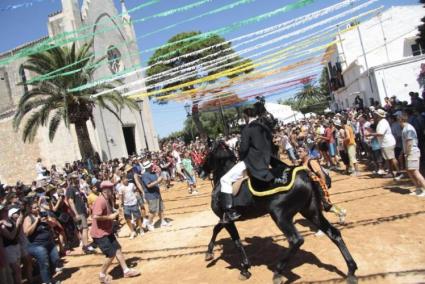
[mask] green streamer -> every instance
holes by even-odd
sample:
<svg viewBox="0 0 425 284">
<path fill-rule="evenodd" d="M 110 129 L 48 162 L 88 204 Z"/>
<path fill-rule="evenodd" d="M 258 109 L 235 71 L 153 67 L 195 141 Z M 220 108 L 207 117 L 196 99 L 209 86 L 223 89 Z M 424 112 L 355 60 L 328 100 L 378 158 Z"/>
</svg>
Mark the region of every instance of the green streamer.
<svg viewBox="0 0 425 284">
<path fill-rule="evenodd" d="M 42 41 L 42 42 L 30 47 L 23 49 L 15 54 L 4 59 L 0 60 L 0 66 L 2 66 L 20 58 L 46 51 L 55 47 L 64 45 L 64 44 L 78 40 L 78 37 L 66 40 L 66 36 L 74 35 L 86 30 L 91 29 L 95 26 L 99 26 L 99 23 L 93 25 L 86 25 L 78 29 L 73 31 L 63 32 L 55 36 Z M 162 0 L 151 0 L 151 1 L 141 4 L 131 10 L 137 10 L 157 3 Z M 112 19 L 122 17 L 122 13 L 113 17 L 111 17 Z M 95 33 L 90 33 L 89 37 L 93 36 Z M 82 38 L 88 38 L 86 36 Z"/>
<path fill-rule="evenodd" d="M 157 49 L 171 46 L 180 43 L 190 41 L 195 39 L 196 41 L 176 50 L 162 56 L 159 58 L 164 58 L 177 53 L 183 49 L 186 48 L 203 40 L 210 36 L 217 34 L 225 34 L 236 30 L 246 25 L 259 22 L 277 15 L 286 12 L 303 7 L 315 1 L 313 0 L 298 0 L 297 2 L 289 4 L 270 12 L 243 20 L 215 30 L 190 37 L 177 41 L 158 46 L 139 52 L 129 53 L 130 56 L 153 51 Z M 51 76 L 51 75 L 68 68 L 72 65 L 76 65 L 80 62 L 74 62 L 74 63 L 38 77 L 32 79 L 28 83 L 55 78 L 59 76 L 67 76 L 81 71 L 83 69 L 77 69 Z M 251 2 L 256 0 L 242 0 L 235 3 L 228 5 L 222 7 L 203 14 L 205 16 L 217 13 L 229 9 L 233 8 L 239 5 Z M 134 70 L 134 65 L 127 69 L 123 70 L 124 73 L 120 74 L 117 73 L 105 78 L 108 80 L 120 75 L 135 71 Z M 185 7 L 177 8 L 166 12 L 168 13 L 182 11 L 182 9 L 189 9 L 186 5 Z M 189 5 L 193 8 L 196 3 L 197 7 L 201 4 L 212 0 L 205 0 Z M 72 92 L 82 90 L 84 86 L 81 86 L 76 88 L 71 89 Z M 161 16 L 165 16 L 166 14 L 160 12 Z M 87 60 L 84 58 L 79 61 Z M 94 67 L 89 65 L 87 68 Z M 200 15 L 192 18 L 198 18 Z M 136 38 L 139 39 L 144 36 Z M 93 85 L 90 83 L 86 85 Z"/>
<path fill-rule="evenodd" d="M 139 39 L 144 38 L 163 31 L 173 28 L 181 24 L 185 23 L 208 16 L 234 8 L 240 5 L 246 4 L 249 3 L 256 1 L 254 0 L 242 0 L 226 5 L 211 11 L 195 16 L 182 21 L 176 23 L 157 30 L 152 32 L 147 33 L 137 38 Z"/>
<path fill-rule="evenodd" d="M 194 42 L 166 54 L 158 58 L 160 59 L 171 56 L 181 51 L 181 50 L 199 42 L 212 35 L 217 34 L 225 34 L 233 31 L 239 28 L 252 23 L 256 23 L 282 13 L 301 8 L 305 6 L 314 2 L 314 0 L 298 0 L 297 2 L 286 5 L 276 10 L 257 16 L 246 19 L 212 31 L 193 36 L 177 41 L 154 47 L 141 52 L 139 53 L 144 53 L 154 51 L 159 48 L 163 48 L 171 46 L 176 44 L 198 39 L 198 40 Z M 82 90 L 90 86 L 96 85 L 96 81 L 82 86 L 74 88 L 69 90 L 70 92 L 74 92 Z M 108 80 L 112 79 L 118 75 L 114 74 L 105 78 L 105 77 L 101 80 Z M 129 73 L 133 71 L 133 70 L 126 72 Z"/>
<path fill-rule="evenodd" d="M 133 22 L 142 22 L 147 20 L 151 18 L 156 18 L 168 16 L 176 13 L 186 11 L 212 1 L 213 0 L 203 0 L 185 6 L 173 9 L 153 15 L 143 18 L 139 19 Z M 88 58 L 83 58 L 83 59 L 43 75 L 34 78 L 28 81 L 28 84 L 57 77 L 52 75 L 78 64 L 82 61 L 86 60 Z M 186 20 L 182 22 L 188 22 L 204 16 L 211 15 L 223 11 L 231 9 L 239 5 L 255 1 L 256 0 L 242 0 L 235 3 L 230 4 L 201 15 L 194 17 L 190 20 Z M 82 37 L 76 38 L 62 42 L 58 45 L 63 45 L 70 42 L 83 39 L 92 37 L 94 35 L 92 34 Z M 73 74 L 77 72 L 81 71 L 81 69 L 76 69 L 74 70 L 60 74 L 64 76 Z M 101 33 L 105 33 L 107 31 L 116 29 L 115 25 L 113 28 L 101 30 L 96 32 L 95 34 Z M 128 11 L 133 12 L 137 7 Z M 136 38 L 139 39 L 145 37 L 145 36 Z M 129 55 L 135 55 L 139 53 L 135 53 Z M 127 42 L 125 42 L 121 45 L 123 45 Z M 166 27 L 164 30 L 169 28 Z M 176 24 L 172 26 L 179 25 Z M 109 50 L 107 48 L 106 52 Z"/>
</svg>

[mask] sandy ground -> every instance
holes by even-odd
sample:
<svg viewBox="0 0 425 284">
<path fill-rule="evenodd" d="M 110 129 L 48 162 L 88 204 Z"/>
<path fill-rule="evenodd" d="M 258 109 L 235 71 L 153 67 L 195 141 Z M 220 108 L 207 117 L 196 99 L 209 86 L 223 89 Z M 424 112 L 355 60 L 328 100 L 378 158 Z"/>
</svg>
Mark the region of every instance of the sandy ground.
<svg viewBox="0 0 425 284">
<path fill-rule="evenodd" d="M 341 229 L 345 241 L 359 267 L 358 274 L 360 283 L 425 283 L 425 198 L 409 196 L 407 183 L 394 184 L 391 179 L 372 178 L 365 172 L 358 178 L 334 174 L 331 198 L 333 202 L 347 209 L 347 223 L 343 226 L 336 225 Z M 119 239 L 129 264 L 142 273 L 140 277 L 129 279 L 122 278 L 122 273 L 116 261 L 110 268 L 115 283 L 243 283 L 238 279 L 240 258 L 227 233 L 223 231 L 219 236 L 215 252 L 215 261 L 204 262 L 204 257 L 213 227 L 218 219 L 209 208 L 211 184 L 202 180 L 199 185 L 200 195 L 189 196 L 185 184 L 177 183 L 171 190 L 162 192 L 165 201 L 166 217 L 174 220 L 171 228 L 160 228 L 131 240 L 124 236 Z M 344 281 L 344 276 L 347 271 L 345 263 L 338 249 L 326 236 L 316 237 L 308 222 L 297 215 L 296 227 L 305 238 L 305 242 L 290 264 L 289 270 L 285 274 L 288 282 L 303 283 L 339 283 Z M 244 283 L 271 283 L 274 267 L 288 245 L 283 235 L 268 216 L 239 223 L 237 225 L 252 265 L 252 277 Z M 104 258 L 101 253 L 87 256 L 76 250 L 65 259 L 65 270 L 57 277 L 67 283 L 98 283 L 98 273 Z M 328 219 L 333 223 L 337 221 L 336 216 L 327 212 Z M 125 236 L 129 232 L 125 225 L 120 234 Z"/>
</svg>

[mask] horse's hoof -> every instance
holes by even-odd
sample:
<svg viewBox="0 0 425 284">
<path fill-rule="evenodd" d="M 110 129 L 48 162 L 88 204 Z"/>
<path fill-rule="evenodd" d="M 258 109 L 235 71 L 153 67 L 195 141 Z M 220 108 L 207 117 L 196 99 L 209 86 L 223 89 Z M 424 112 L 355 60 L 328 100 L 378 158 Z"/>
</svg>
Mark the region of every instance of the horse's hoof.
<svg viewBox="0 0 425 284">
<path fill-rule="evenodd" d="M 356 276 L 354 275 L 349 275 L 347 278 L 347 284 L 357 284 L 358 282 L 358 280 Z"/>
<path fill-rule="evenodd" d="M 205 261 L 210 261 L 214 259 L 214 254 L 212 253 L 206 253 L 205 257 Z"/>
<path fill-rule="evenodd" d="M 247 280 L 253 275 L 248 271 L 241 271 L 240 276 L 239 274 L 239 279 L 243 281 L 246 280 Z"/>
<path fill-rule="evenodd" d="M 273 284 L 282 284 L 283 282 L 283 277 L 282 275 L 278 273 L 274 273 L 273 278 Z"/>
</svg>

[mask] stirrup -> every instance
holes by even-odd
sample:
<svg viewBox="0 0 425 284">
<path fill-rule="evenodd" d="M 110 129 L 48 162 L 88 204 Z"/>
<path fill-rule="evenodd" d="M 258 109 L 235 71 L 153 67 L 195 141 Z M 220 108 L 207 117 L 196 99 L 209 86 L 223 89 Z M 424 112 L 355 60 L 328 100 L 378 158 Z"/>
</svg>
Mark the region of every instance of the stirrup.
<svg viewBox="0 0 425 284">
<path fill-rule="evenodd" d="M 223 217 L 222 219 L 223 223 L 228 223 L 233 222 L 237 220 L 241 217 L 241 214 L 233 210 L 229 210 L 229 211 L 224 212 Z"/>
</svg>

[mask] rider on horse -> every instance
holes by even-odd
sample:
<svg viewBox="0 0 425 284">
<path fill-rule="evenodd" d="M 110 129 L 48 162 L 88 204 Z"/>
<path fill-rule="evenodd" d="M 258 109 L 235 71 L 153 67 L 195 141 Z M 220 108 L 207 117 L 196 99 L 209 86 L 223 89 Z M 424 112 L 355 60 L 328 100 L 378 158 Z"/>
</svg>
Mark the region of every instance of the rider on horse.
<svg viewBox="0 0 425 284">
<path fill-rule="evenodd" d="M 220 179 L 221 189 L 221 201 L 224 211 L 223 222 L 236 221 L 241 215 L 233 209 L 232 183 L 243 177 L 243 172 L 247 169 L 250 175 L 259 180 L 266 182 L 276 181 L 278 182 L 281 180 L 275 178 L 270 169 L 270 165 L 278 160 L 272 157 L 274 153 L 273 145 L 272 141 L 273 137 L 272 133 L 275 122 L 271 115 L 266 112 L 264 105 L 264 100 L 260 100 L 259 102 L 255 103 L 254 108 L 246 108 L 243 113 L 247 124 L 243 129 L 241 135 L 241 140 L 239 154 L 239 162 L 234 166 Z"/>
</svg>

